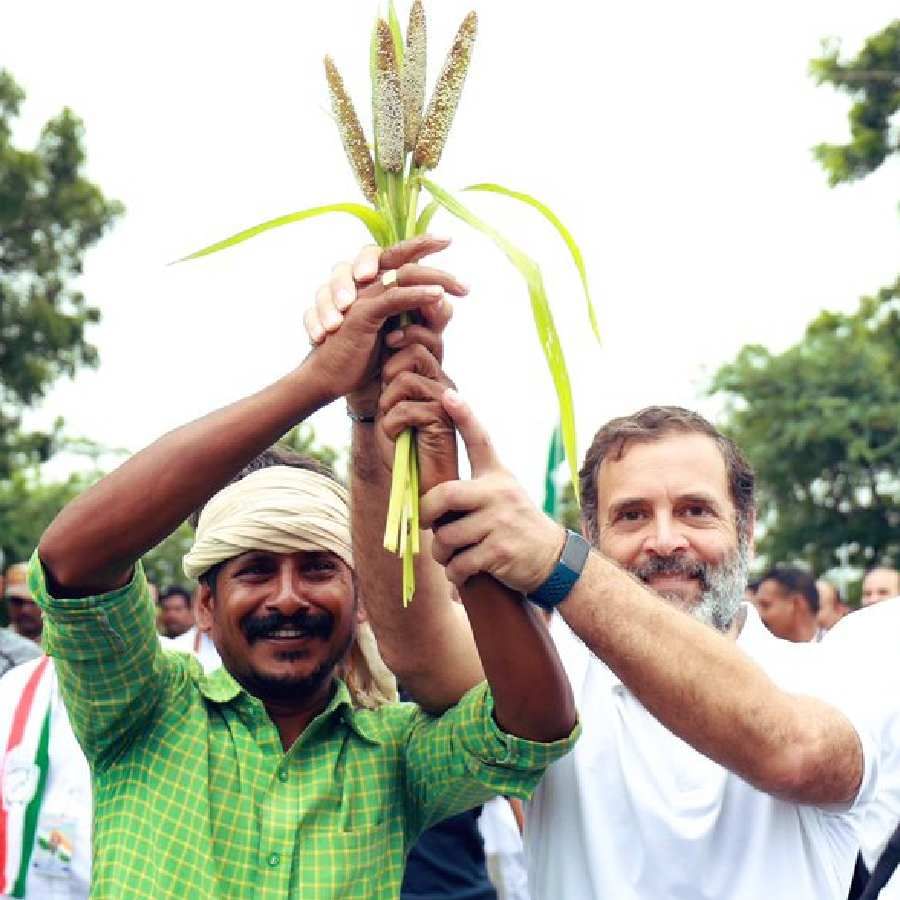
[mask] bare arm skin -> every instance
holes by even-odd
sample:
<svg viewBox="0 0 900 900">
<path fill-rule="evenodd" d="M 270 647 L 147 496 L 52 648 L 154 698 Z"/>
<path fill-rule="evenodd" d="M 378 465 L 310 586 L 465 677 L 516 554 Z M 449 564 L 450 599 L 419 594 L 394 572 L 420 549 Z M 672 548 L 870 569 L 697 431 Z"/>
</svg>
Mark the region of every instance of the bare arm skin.
<svg viewBox="0 0 900 900">
<path fill-rule="evenodd" d="M 558 610 L 571 628 L 665 726 L 695 748 L 764 791 L 797 802 L 820 804 L 850 802 L 858 790 L 863 772 L 862 748 L 855 730 L 843 715 L 825 703 L 783 691 L 730 640 L 666 603 L 610 560 L 593 551 L 577 584 Z M 454 583 L 462 584 L 476 572 L 487 572 L 517 591 L 527 593 L 536 589 L 552 571 L 565 538 L 561 527 L 538 511 L 509 473 L 496 469 L 468 482 L 448 482 L 438 486 L 422 499 L 422 526 L 434 525 L 434 554 Z M 453 419 L 469 415 L 459 399 L 445 393 L 442 402 Z"/>
<path fill-rule="evenodd" d="M 40 541 L 39 554 L 57 589 L 63 588 L 68 595 L 101 593 L 126 584 L 135 561 L 170 532 L 262 450 L 318 408 L 351 391 L 368 378 L 380 347 L 379 331 L 389 316 L 443 302 L 443 289 L 439 280 L 416 287 L 371 285 L 348 314 L 340 336 L 313 351 L 297 369 L 260 392 L 165 435 L 68 505 L 49 527 Z"/>
<path fill-rule="evenodd" d="M 664 602 L 599 553 L 592 553 L 580 580 L 558 610 L 571 628 L 622 680 L 654 716 L 693 747 L 764 791 L 791 801 L 815 804 L 851 802 L 859 788 L 863 772 L 862 747 L 853 726 L 839 711 L 817 699 L 788 693 L 776 686 L 763 670 L 726 637 Z"/>
<path fill-rule="evenodd" d="M 505 732 L 535 741 L 550 742 L 570 735 L 577 719 L 571 687 L 541 615 L 517 593 L 486 574 L 475 573 L 459 585 L 461 601 L 472 628 L 485 675 L 492 689 L 495 721 Z M 420 456 L 421 486 L 424 491 L 443 481 L 458 478 L 455 427 L 439 403 L 446 381 L 433 355 L 421 347 L 411 347 L 398 353 L 384 368 L 386 387 L 380 401 L 381 418 L 379 434 L 384 462 L 392 459 L 393 442 L 405 427 L 415 427 Z M 474 417 L 456 419 L 456 425 L 464 441 L 475 476 L 500 467 L 489 440 Z M 409 612 L 396 609 L 395 618 L 403 618 Z"/>
<path fill-rule="evenodd" d="M 464 608 L 450 599 L 453 587 L 431 556 L 431 532 L 423 531 L 420 536 L 421 551 L 416 560 L 416 599 L 400 614 L 401 570 L 398 558 L 383 549 L 383 536 L 390 485 L 390 469 L 382 461 L 373 423 L 353 423 L 350 464 L 351 513 L 354 557 L 365 609 L 386 663 L 413 698 L 429 712 L 438 713 L 455 704 L 470 688 L 484 679 L 483 670 Z M 310 339 L 324 346 L 343 330 L 343 322 L 359 290 L 386 271 L 398 270 L 398 280 L 403 281 L 405 268 L 447 247 L 449 241 L 424 235 L 383 251 L 375 246 L 364 248 L 353 263 L 343 263 L 334 268 L 330 281 L 318 290 L 315 304 L 305 312 L 305 326 Z M 369 376 L 348 398 L 348 405 L 355 413 L 370 416 L 377 412 L 382 389 L 382 364 L 389 360 L 390 352 L 417 345 L 438 360 L 442 357 L 441 335 L 452 313 L 448 303 L 401 331 L 389 330 L 386 337 L 387 352 L 381 353 Z M 460 283 L 447 284 L 448 292 L 459 297 L 467 291 Z"/>
<path fill-rule="evenodd" d="M 382 657 L 408 693 L 427 711 L 438 714 L 454 704 L 472 687 L 485 678 L 464 607 L 450 599 L 453 587 L 432 557 L 430 532 L 423 531 L 420 536 L 420 553 L 416 559 L 416 592 L 412 603 L 405 609 L 401 608 L 401 570 L 398 558 L 383 549 L 383 538 L 391 475 L 379 456 L 374 425 L 354 424 L 351 448 L 351 514 L 354 557 L 366 613 L 376 635 Z"/>
</svg>

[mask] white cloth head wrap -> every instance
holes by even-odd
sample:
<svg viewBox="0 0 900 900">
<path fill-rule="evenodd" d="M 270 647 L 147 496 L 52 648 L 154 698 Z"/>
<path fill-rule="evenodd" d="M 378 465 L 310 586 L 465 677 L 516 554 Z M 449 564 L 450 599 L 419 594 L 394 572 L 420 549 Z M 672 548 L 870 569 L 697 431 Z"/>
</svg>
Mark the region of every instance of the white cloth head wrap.
<svg viewBox="0 0 900 900">
<path fill-rule="evenodd" d="M 182 561 L 185 574 L 194 580 L 216 564 L 252 550 L 286 553 L 308 550 L 332 551 L 352 569 L 353 565 L 349 521 L 349 498 L 346 489 L 332 479 L 306 469 L 276 465 L 259 470 L 224 488 L 210 499 L 200 516 L 193 545 Z M 358 626 L 355 640 L 340 672 L 357 707 L 374 708 L 398 700 L 396 680 L 383 663 L 371 628 L 364 622 Z"/>
<path fill-rule="evenodd" d="M 325 550 L 333 552 L 353 569 L 349 523 L 348 494 L 345 488 L 332 479 L 306 469 L 276 465 L 259 470 L 224 488 L 211 498 L 201 513 L 193 546 L 183 559 L 184 574 L 195 579 L 216 564 L 251 550 L 264 550 L 277 553 L 290 553 L 307 550 Z"/>
</svg>

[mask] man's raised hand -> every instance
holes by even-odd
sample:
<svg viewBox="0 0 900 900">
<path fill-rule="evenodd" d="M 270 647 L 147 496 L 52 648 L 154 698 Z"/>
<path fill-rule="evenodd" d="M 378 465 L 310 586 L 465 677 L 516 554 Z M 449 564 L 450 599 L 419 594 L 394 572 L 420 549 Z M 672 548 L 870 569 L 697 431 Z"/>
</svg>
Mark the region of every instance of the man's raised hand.
<svg viewBox="0 0 900 900">
<path fill-rule="evenodd" d="M 456 428 L 453 421 L 442 405 L 441 398 L 448 386 L 453 386 L 433 354 L 422 344 L 414 344 L 395 353 L 383 364 L 383 383 L 376 431 L 382 458 L 388 470 L 393 466 L 394 442 L 405 428 L 415 428 L 419 468 L 419 486 L 422 493 L 445 481 L 458 479 Z"/>
<path fill-rule="evenodd" d="M 411 305 L 388 314 L 388 318 L 405 311 L 413 314 L 413 322 L 404 328 L 388 326 L 384 341 L 388 349 L 398 350 L 416 343 L 422 344 L 439 360 L 442 356 L 442 333 L 452 315 L 452 306 L 446 295 L 463 296 L 468 291 L 454 276 L 440 270 L 418 265 L 420 260 L 447 247 L 450 240 L 423 235 L 400 243 L 383 251 L 375 246 L 364 247 L 353 263 L 339 263 L 333 271 L 331 279 L 317 290 L 315 302 L 304 314 L 305 329 L 314 348 L 331 350 L 329 338 L 351 331 L 350 340 L 363 342 L 356 349 L 356 357 L 363 356 L 366 363 L 357 381 L 347 392 L 350 407 L 361 414 L 372 414 L 377 403 L 380 387 L 380 371 L 384 356 L 382 342 L 372 340 L 368 326 L 361 335 L 354 326 L 360 321 L 357 306 L 371 306 L 356 301 L 370 301 L 392 291 L 391 298 L 408 301 Z M 376 333 L 383 327 L 387 317 L 380 317 L 381 308 L 370 308 L 369 325 L 374 320 L 380 323 Z M 333 359 L 323 361 L 330 364 L 347 362 L 346 353 L 335 353 Z M 344 344 L 343 351 L 350 349 L 346 341 L 338 341 Z"/>
<path fill-rule="evenodd" d="M 464 441 L 472 470 L 472 480 L 447 482 L 432 489 L 422 498 L 420 521 L 423 528 L 430 527 L 434 532 L 433 552 L 436 560 L 445 566 L 447 577 L 459 587 L 478 572 L 488 573 L 514 590 L 524 593 L 532 592 L 545 581 L 557 563 L 565 540 L 565 530 L 536 508 L 518 483 L 498 460 L 489 436 L 466 403 L 451 389 L 442 394 L 441 403 Z"/>
</svg>

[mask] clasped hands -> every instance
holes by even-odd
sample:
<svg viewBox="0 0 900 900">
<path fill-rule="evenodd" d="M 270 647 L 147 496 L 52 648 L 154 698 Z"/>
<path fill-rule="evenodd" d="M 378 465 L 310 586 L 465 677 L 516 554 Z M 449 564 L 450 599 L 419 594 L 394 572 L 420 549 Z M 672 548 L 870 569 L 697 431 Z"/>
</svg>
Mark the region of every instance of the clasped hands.
<svg viewBox="0 0 900 900">
<path fill-rule="evenodd" d="M 420 470 L 420 527 L 433 530 L 432 553 L 450 580 L 459 587 L 477 573 L 488 573 L 515 591 L 527 594 L 542 584 L 556 565 L 565 539 L 564 529 L 534 506 L 521 486 L 498 459 L 489 436 L 441 368 L 443 333 L 453 314 L 447 294 L 462 297 L 468 290 L 450 274 L 417 264 L 426 256 L 446 248 L 450 241 L 425 235 L 384 250 L 374 246 L 364 248 L 353 262 L 336 265 L 328 282 L 318 289 L 314 304 L 305 311 L 304 324 L 316 354 L 326 355 L 328 369 L 343 367 L 337 378 L 352 412 L 375 416 L 376 439 L 384 466 L 392 466 L 394 441 L 406 427 L 416 428 Z M 463 439 L 471 469 L 471 480 L 459 480 L 456 433 Z M 392 317 L 407 311 L 414 316 L 412 323 L 401 328 Z M 384 272 L 394 270 L 397 277 L 382 278 Z M 356 361 L 346 358 L 355 351 Z"/>
</svg>

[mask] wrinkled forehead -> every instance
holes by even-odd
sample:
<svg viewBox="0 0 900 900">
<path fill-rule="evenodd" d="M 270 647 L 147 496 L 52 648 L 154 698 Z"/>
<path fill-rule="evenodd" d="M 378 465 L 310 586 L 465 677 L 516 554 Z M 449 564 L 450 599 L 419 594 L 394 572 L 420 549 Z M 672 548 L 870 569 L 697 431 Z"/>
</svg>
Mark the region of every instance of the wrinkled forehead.
<svg viewBox="0 0 900 900">
<path fill-rule="evenodd" d="M 619 454 L 608 455 L 602 462 L 597 474 L 598 508 L 603 510 L 627 500 L 644 501 L 649 503 L 671 501 L 692 496 L 709 498 L 726 509 L 734 509 L 729 490 L 726 465 L 719 447 L 710 436 L 694 433 L 674 433 L 653 441 L 626 441 Z"/>
</svg>

